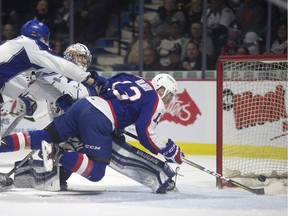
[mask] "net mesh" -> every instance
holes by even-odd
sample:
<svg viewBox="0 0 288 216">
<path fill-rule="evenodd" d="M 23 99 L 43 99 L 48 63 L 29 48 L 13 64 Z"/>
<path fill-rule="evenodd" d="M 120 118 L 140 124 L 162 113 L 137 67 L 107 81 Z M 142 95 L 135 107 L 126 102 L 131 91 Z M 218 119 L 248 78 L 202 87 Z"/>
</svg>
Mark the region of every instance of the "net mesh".
<svg viewBox="0 0 288 216">
<path fill-rule="evenodd" d="M 276 61 L 270 60 L 258 61 L 255 59 L 252 61 L 222 61 L 223 73 L 223 136 L 222 158 L 223 174 L 228 177 L 254 177 L 259 175 L 263 175 L 274 178 L 283 177 L 287 178 L 287 169 L 288 165 L 287 160 L 288 130 L 288 108 L 287 88 L 288 90 L 287 60 Z"/>
</svg>

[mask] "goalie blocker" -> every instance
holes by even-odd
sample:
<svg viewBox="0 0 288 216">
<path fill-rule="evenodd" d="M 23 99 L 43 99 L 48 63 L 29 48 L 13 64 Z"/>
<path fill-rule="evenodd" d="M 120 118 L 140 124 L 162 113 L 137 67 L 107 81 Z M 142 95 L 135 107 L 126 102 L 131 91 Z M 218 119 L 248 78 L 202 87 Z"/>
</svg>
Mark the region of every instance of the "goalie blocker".
<svg viewBox="0 0 288 216">
<path fill-rule="evenodd" d="M 112 156 L 109 167 L 130 178 L 150 188 L 154 193 L 166 193 L 167 191 L 171 191 L 175 189 L 175 183 L 172 179 L 175 175 L 175 173 L 168 164 L 153 156 L 127 143 L 114 136 L 112 148 Z M 60 190 L 60 182 L 66 181 L 61 178 L 61 172 L 59 176 L 59 167 L 54 167 L 51 172 L 46 172 L 42 161 L 36 161 L 29 161 L 21 167 L 21 169 L 17 170 L 14 177 L 14 183 L 15 187 L 28 188 L 34 188 L 42 190 L 55 191 Z"/>
</svg>

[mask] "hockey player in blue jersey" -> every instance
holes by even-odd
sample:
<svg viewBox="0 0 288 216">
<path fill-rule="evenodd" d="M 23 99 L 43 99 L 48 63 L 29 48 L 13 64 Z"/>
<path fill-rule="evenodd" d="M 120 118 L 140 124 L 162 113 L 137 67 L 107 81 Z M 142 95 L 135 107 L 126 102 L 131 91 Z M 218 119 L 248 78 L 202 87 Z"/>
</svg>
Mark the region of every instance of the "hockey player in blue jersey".
<svg viewBox="0 0 288 216">
<path fill-rule="evenodd" d="M 158 123 L 165 111 L 165 105 L 169 104 L 177 94 L 178 87 L 176 82 L 173 77 L 167 74 L 159 74 L 152 79 L 152 83 L 140 77 L 124 73 L 122 73 L 108 79 L 103 87 L 101 96 L 87 97 L 76 102 L 68 109 L 66 113 L 54 119 L 54 121 L 43 130 L 23 132 L 12 134 L 3 138 L 0 152 L 6 152 L 24 149 L 42 149 L 44 158 L 45 165 L 47 170 L 51 170 L 55 163 L 59 163 L 67 169 L 77 173 L 90 180 L 96 182 L 102 179 L 105 174 L 105 170 L 111 159 L 112 147 L 112 134 L 114 130 L 121 130 L 134 123 L 140 143 L 151 152 L 155 154 L 161 153 L 165 157 L 167 161 L 182 164 L 182 150 L 170 138 L 167 144 L 160 140 L 157 136 L 155 130 Z M 77 137 L 82 141 L 83 145 L 74 152 L 65 151 L 58 154 L 58 144 L 63 142 L 73 137 Z M 56 153 L 55 157 L 51 156 Z"/>
<path fill-rule="evenodd" d="M 0 96 L 3 94 L 13 99 L 17 98 L 19 95 L 29 110 L 30 116 L 34 110 L 31 111 L 30 106 L 35 102 L 24 97 L 29 91 L 31 84 L 35 82 L 40 72 L 52 73 L 53 72 L 59 73 L 75 81 L 86 83 L 94 87 L 98 84 L 98 81 L 90 76 L 91 74 L 78 67 L 72 62 L 65 59 L 52 52 L 49 46 L 49 40 L 50 32 L 48 27 L 44 24 L 37 20 L 30 20 L 23 25 L 21 29 L 21 36 L 6 42 L 0 46 Z M 0 105 L 3 101 L 2 96 L 0 98 Z"/>
</svg>

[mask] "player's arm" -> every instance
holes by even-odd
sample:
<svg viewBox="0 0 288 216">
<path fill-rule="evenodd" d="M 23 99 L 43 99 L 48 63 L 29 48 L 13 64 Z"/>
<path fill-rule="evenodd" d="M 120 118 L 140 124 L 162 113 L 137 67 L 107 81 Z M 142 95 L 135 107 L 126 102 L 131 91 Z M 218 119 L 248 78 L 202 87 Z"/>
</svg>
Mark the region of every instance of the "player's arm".
<svg viewBox="0 0 288 216">
<path fill-rule="evenodd" d="M 144 111 L 145 112 L 141 113 L 135 125 L 136 126 L 136 130 L 140 143 L 146 148 L 150 151 L 155 154 L 161 153 L 169 163 L 170 162 L 181 164 L 182 163 L 182 159 L 180 158 L 184 155 L 183 154 L 180 147 L 174 143 L 171 139 L 168 139 L 168 140 L 167 144 L 160 140 L 157 135 L 156 133 L 156 129 L 157 125 L 159 122 L 165 111 L 163 106 L 162 108 L 161 106 L 156 108 L 156 110 L 153 109 L 152 114 L 149 115 L 149 109 L 143 109 Z M 147 116 L 151 116 L 151 118 L 147 118 Z"/>
<path fill-rule="evenodd" d="M 43 67 L 44 72 L 48 73 L 55 72 L 67 77 L 78 82 L 80 82 L 85 83 L 94 87 L 95 87 L 100 84 L 103 80 L 98 77 L 100 76 L 94 76 L 89 72 L 87 72 L 83 70 L 72 62 L 69 61 L 59 56 L 55 55 L 48 50 L 43 50 L 35 49 L 31 51 L 30 50 L 29 56 L 31 63 L 37 65 L 41 67 Z"/>
</svg>

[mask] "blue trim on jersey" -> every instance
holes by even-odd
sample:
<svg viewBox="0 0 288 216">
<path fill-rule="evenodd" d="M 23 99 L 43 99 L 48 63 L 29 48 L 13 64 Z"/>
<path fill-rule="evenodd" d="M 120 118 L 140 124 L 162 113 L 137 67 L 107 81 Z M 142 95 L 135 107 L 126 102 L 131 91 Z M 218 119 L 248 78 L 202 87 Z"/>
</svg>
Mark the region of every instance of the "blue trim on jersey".
<svg viewBox="0 0 288 216">
<path fill-rule="evenodd" d="M 32 67 L 33 68 L 38 69 L 42 68 L 37 65 L 31 63 L 26 52 L 24 48 L 20 50 L 19 51 L 19 52 L 12 56 L 12 58 L 7 62 L 2 62 L 0 65 L 0 86 L 4 85 L 3 84 L 19 74 L 28 69 Z"/>
</svg>

